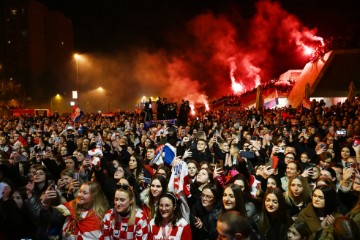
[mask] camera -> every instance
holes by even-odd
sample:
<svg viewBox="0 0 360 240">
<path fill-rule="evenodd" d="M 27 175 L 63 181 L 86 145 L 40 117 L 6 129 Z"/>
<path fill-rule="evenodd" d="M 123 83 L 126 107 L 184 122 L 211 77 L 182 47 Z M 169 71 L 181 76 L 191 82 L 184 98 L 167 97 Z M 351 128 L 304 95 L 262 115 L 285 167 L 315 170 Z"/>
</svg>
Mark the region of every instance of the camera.
<svg viewBox="0 0 360 240">
<path fill-rule="evenodd" d="M 276 152 L 279 152 L 284 153 L 285 149 L 285 147 L 279 147 L 279 150 Z"/>
</svg>

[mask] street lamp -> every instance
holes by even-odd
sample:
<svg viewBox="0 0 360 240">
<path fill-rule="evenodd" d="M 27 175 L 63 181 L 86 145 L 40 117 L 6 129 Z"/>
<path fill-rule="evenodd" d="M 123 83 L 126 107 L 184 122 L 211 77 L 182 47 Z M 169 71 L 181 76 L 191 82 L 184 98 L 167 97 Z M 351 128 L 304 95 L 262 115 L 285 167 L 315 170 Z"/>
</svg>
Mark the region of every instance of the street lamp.
<svg viewBox="0 0 360 240">
<path fill-rule="evenodd" d="M 111 92 L 109 90 L 105 89 L 104 88 L 100 86 L 100 87 L 97 88 L 97 91 L 101 94 L 103 94 L 106 99 L 107 105 L 107 109 L 109 113 L 111 109 L 110 106 L 110 94 Z"/>
<path fill-rule="evenodd" d="M 76 64 L 76 79 L 75 88 L 77 88 L 73 92 L 73 98 L 78 100 L 77 101 L 77 105 L 79 106 L 79 96 L 78 89 L 79 73 L 79 61 L 81 58 L 82 57 L 78 54 L 76 52 L 73 56 L 75 60 Z M 77 93 L 75 94 L 74 93 L 75 92 Z M 76 94 L 76 97 L 76 99 L 75 96 Z"/>
<path fill-rule="evenodd" d="M 56 100 L 60 101 L 62 98 L 60 94 L 57 94 L 53 97 L 51 97 L 50 102 L 50 111 L 53 112 L 53 99 Z"/>
</svg>

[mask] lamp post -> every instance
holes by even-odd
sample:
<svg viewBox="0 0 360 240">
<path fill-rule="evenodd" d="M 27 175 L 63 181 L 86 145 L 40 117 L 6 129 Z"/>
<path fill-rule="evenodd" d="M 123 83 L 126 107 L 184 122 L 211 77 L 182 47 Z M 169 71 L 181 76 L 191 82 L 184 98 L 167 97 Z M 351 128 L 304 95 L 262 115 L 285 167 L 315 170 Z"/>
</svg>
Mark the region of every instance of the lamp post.
<svg viewBox="0 0 360 240">
<path fill-rule="evenodd" d="M 105 89 L 102 87 L 98 87 L 97 89 L 100 94 L 103 94 L 106 99 L 106 105 L 108 106 L 104 107 L 108 109 L 107 110 L 109 113 L 111 109 L 110 104 L 110 94 L 111 92 L 109 90 Z"/>
<path fill-rule="evenodd" d="M 56 100 L 61 100 L 61 95 L 60 94 L 56 94 L 55 97 L 51 97 L 50 102 L 50 108 L 51 114 L 53 111 L 53 98 Z"/>
<path fill-rule="evenodd" d="M 79 73 L 79 61 L 81 57 L 79 54 L 75 53 L 73 56 L 75 60 L 76 64 L 76 76 L 75 89 L 77 101 L 77 105 L 79 106 L 79 93 L 78 89 Z M 75 98 L 74 94 L 73 92 L 73 98 Z"/>
</svg>

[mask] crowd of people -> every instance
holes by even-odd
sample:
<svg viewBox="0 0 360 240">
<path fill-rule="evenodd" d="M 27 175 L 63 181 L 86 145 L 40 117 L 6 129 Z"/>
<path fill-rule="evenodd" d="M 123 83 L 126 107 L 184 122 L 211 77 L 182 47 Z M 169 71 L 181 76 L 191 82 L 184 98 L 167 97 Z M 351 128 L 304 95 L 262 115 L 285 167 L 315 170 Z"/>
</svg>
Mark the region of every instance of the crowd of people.
<svg viewBox="0 0 360 240">
<path fill-rule="evenodd" d="M 122 112 L 110 117 L 87 113 L 76 123 L 69 118 L 56 115 L 47 117 L 27 116 L 13 117 L 0 120 L 0 239 L 184 239 L 292 239 L 357 239 L 360 227 L 360 97 L 340 103 L 331 107 L 313 100 L 311 110 L 268 109 L 260 110 L 253 109 L 209 111 L 192 116 L 188 110 L 186 100 L 181 104 L 187 109 L 182 111 L 181 120 L 171 124 L 166 121 L 154 121 L 145 114 L 133 112 Z"/>
</svg>

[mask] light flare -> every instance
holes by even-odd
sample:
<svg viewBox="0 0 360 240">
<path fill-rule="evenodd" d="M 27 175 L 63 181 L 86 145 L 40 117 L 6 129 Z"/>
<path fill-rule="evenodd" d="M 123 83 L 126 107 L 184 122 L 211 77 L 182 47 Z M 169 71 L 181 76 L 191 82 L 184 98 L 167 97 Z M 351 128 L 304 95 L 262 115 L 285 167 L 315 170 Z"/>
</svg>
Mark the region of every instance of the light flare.
<svg viewBox="0 0 360 240">
<path fill-rule="evenodd" d="M 240 93 L 244 92 L 244 85 L 240 82 L 241 83 L 236 82 L 236 80 L 234 74 L 237 68 L 236 64 L 233 57 L 229 59 L 230 63 L 230 73 L 231 85 L 232 89 L 235 94 L 242 94 Z"/>
<path fill-rule="evenodd" d="M 210 110 L 208 101 L 206 97 L 206 95 L 205 97 L 202 93 L 199 100 L 199 102 L 200 102 L 204 104 L 206 112 L 207 111 L 209 111 Z"/>
<path fill-rule="evenodd" d="M 190 102 L 189 105 L 191 109 L 191 115 L 195 115 L 196 114 L 195 109 L 194 103 L 192 102 Z"/>
<path fill-rule="evenodd" d="M 312 55 L 314 53 L 314 49 L 310 47 L 304 45 L 303 47 L 304 49 L 304 54 L 307 55 Z"/>
</svg>

